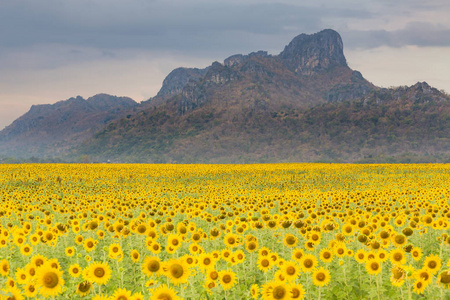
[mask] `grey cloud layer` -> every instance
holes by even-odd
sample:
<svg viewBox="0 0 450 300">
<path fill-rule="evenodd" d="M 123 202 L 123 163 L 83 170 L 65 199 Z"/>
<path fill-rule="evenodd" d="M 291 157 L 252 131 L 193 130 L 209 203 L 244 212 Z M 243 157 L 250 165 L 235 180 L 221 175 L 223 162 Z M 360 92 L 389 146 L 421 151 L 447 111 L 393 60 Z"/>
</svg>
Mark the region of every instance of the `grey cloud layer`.
<svg viewBox="0 0 450 300">
<path fill-rule="evenodd" d="M 135 0 L 127 1 L 60 1 L 49 0 L 33 1 L 18 0 L 2 2 L 0 12 L 0 46 L 10 47 L 47 43 L 69 44 L 105 48 L 115 48 L 138 47 L 160 49 L 179 47 L 187 50 L 207 45 L 222 48 L 228 45 L 241 44 L 246 38 L 234 40 L 232 36 L 240 36 L 235 32 L 253 35 L 273 35 L 286 34 L 287 28 L 291 28 L 296 33 L 317 31 L 323 28 L 323 18 L 336 15 L 343 18 L 362 18 L 369 17 L 370 13 L 364 10 L 349 8 L 336 9 L 300 6 L 290 4 L 270 3 L 223 3 L 207 2 L 139 1 Z"/>
</svg>

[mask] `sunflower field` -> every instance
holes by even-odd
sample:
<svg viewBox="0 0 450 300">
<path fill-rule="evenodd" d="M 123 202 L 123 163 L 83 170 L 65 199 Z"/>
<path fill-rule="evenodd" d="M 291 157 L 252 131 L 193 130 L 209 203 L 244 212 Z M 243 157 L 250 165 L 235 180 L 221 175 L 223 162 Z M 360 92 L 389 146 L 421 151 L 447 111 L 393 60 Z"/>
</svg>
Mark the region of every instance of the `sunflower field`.
<svg viewBox="0 0 450 300">
<path fill-rule="evenodd" d="M 291 164 L 249 165 L 137 165 L 115 164 L 24 164 L 0 166 L 0 299 L 102 299 L 117 300 L 160 299 L 164 300 L 187 299 L 265 299 L 450 299 L 450 166 L 445 164 L 409 165 Z"/>
</svg>

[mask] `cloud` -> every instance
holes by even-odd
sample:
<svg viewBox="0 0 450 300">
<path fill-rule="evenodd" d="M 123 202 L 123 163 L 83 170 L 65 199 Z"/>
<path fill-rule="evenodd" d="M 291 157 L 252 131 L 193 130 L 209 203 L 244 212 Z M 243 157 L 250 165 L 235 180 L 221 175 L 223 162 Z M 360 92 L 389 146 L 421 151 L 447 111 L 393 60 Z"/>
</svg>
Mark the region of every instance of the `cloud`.
<svg viewBox="0 0 450 300">
<path fill-rule="evenodd" d="M 361 49 L 374 48 L 383 46 L 394 47 L 412 46 L 427 47 L 446 47 L 450 46 L 450 29 L 444 26 L 434 24 L 427 22 L 409 22 L 403 29 L 391 31 L 383 30 L 354 31 L 342 32 L 346 46 L 353 48 L 363 48 Z"/>
<path fill-rule="evenodd" d="M 337 15 L 343 18 L 366 17 L 371 14 L 366 10 L 354 8 L 332 8 L 295 5 L 291 3 L 192 1 L 154 1 L 132 0 L 127 1 L 47 0 L 36 1 L 32 0 L 16 0 L 1 3 L 0 13 L 0 46 L 9 47 L 26 47 L 38 44 L 63 44 L 112 49 L 119 48 L 178 49 L 186 51 L 202 49 L 206 47 L 214 49 L 231 49 L 239 45 L 252 43 L 251 39 L 261 36 L 291 36 L 306 32 L 315 32 L 323 29 L 323 18 Z M 290 28 L 297 31 L 291 32 L 285 28 Z"/>
</svg>

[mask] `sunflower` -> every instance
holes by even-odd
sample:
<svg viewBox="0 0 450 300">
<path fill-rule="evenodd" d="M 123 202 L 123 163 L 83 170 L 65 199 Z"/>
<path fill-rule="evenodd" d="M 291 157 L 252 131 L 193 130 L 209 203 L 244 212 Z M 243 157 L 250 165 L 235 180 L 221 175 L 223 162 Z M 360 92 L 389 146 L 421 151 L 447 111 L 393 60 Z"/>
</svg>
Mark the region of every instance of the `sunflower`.
<svg viewBox="0 0 450 300">
<path fill-rule="evenodd" d="M 339 243 L 335 246 L 334 250 L 335 254 L 340 258 L 344 257 L 347 253 L 347 249 L 344 243 Z"/>
<path fill-rule="evenodd" d="M 65 250 L 65 253 L 67 257 L 72 257 L 75 253 L 75 248 L 71 246 L 69 248 L 68 246 Z"/>
<path fill-rule="evenodd" d="M 220 271 L 219 274 L 219 281 L 222 286 L 225 290 L 231 289 L 236 283 L 236 275 L 234 272 L 230 271 L 226 270 L 228 271 Z"/>
<path fill-rule="evenodd" d="M 304 273 L 310 273 L 316 268 L 317 264 L 317 259 L 314 255 L 310 254 L 305 254 L 302 258 L 301 262 L 300 263 L 302 269 Z"/>
<path fill-rule="evenodd" d="M 36 274 L 36 280 L 37 280 L 36 284 L 39 289 L 39 293 L 45 297 L 52 296 L 56 296 L 62 292 L 62 287 L 65 282 L 62 276 L 62 271 L 58 269 L 52 268 L 49 264 L 45 263 L 45 264 L 38 268 Z"/>
<path fill-rule="evenodd" d="M 292 284 L 288 286 L 288 291 L 291 298 L 289 299 L 304 299 L 305 295 L 305 292 L 303 286 L 300 284 Z"/>
<path fill-rule="evenodd" d="M 182 243 L 182 239 L 181 235 L 172 233 L 170 234 L 169 235 L 167 241 L 167 247 L 171 247 L 175 251 L 179 248 L 181 247 Z"/>
<path fill-rule="evenodd" d="M 90 281 L 91 281 L 98 284 L 98 285 L 102 285 L 107 283 L 111 276 L 111 269 L 107 263 L 101 263 L 93 262 L 93 263 L 89 265 L 87 274 Z"/>
<path fill-rule="evenodd" d="M 207 279 L 210 280 L 214 281 L 218 279 L 219 278 L 219 274 L 217 270 L 213 269 L 209 269 L 207 272 Z"/>
<path fill-rule="evenodd" d="M 25 284 L 29 279 L 29 275 L 25 270 L 21 268 L 17 268 L 15 273 L 15 277 L 18 284 Z"/>
<path fill-rule="evenodd" d="M 333 252 L 326 248 L 323 248 L 320 253 L 319 256 L 319 257 L 323 262 L 328 263 L 332 262 L 333 258 Z"/>
<path fill-rule="evenodd" d="M 25 269 L 28 274 L 31 280 L 32 279 L 33 279 L 36 273 L 36 268 L 37 270 L 36 266 L 35 266 L 31 264 L 27 264 L 25 268 Z"/>
<path fill-rule="evenodd" d="M 29 298 L 35 298 L 36 295 L 38 291 L 34 282 L 29 282 L 25 285 L 24 290 L 24 295 Z"/>
<path fill-rule="evenodd" d="M 428 270 L 431 274 L 434 274 L 438 272 L 441 267 L 441 260 L 439 256 L 437 255 L 430 255 L 425 258 L 424 264 L 424 268 Z"/>
<path fill-rule="evenodd" d="M 132 292 L 126 289 L 118 288 L 118 289 L 114 291 L 113 295 L 110 297 L 108 298 L 111 300 L 131 300 L 132 298 L 131 293 Z"/>
<path fill-rule="evenodd" d="M 412 258 L 416 261 L 419 261 L 421 259 L 422 255 L 422 251 L 420 247 L 413 247 L 410 253 L 411 253 Z"/>
<path fill-rule="evenodd" d="M 422 280 L 424 284 L 428 285 L 431 281 L 433 276 L 426 268 L 418 270 L 414 273 L 414 277 L 418 280 Z"/>
<path fill-rule="evenodd" d="M 304 254 L 303 250 L 299 248 L 297 248 L 293 250 L 292 253 L 291 259 L 293 260 L 300 261 Z"/>
<path fill-rule="evenodd" d="M 379 249 L 376 254 L 377 257 L 379 261 L 384 262 L 388 260 L 389 259 L 387 251 L 383 249 Z"/>
<path fill-rule="evenodd" d="M 315 244 L 321 243 L 320 242 L 321 238 L 321 234 L 319 232 L 315 232 L 315 231 L 311 233 L 308 236 L 308 240 L 314 243 Z"/>
<path fill-rule="evenodd" d="M 39 254 L 38 254 L 36 255 L 35 255 L 31 258 L 30 263 L 36 265 L 34 266 L 39 267 L 43 265 L 47 260 L 47 258 Z"/>
<path fill-rule="evenodd" d="M 150 277 L 150 276 L 159 274 L 161 271 L 161 262 L 159 258 L 160 257 L 146 257 L 142 265 L 142 270 L 145 275 Z"/>
<path fill-rule="evenodd" d="M 95 250 L 95 248 L 97 241 L 92 238 L 88 238 L 84 241 L 83 245 L 84 249 L 88 252 L 90 252 L 94 250 Z"/>
<path fill-rule="evenodd" d="M 144 297 L 141 292 L 137 292 L 133 294 L 132 297 L 133 300 L 144 300 Z"/>
<path fill-rule="evenodd" d="M 259 294 L 259 288 L 258 284 L 252 284 L 250 289 L 250 293 L 253 299 L 257 299 Z"/>
<path fill-rule="evenodd" d="M 261 257 L 261 255 L 258 259 L 257 263 L 258 269 L 259 269 L 264 272 L 266 272 L 270 269 L 272 268 L 273 264 L 269 257 Z"/>
<path fill-rule="evenodd" d="M 437 279 L 437 283 L 440 285 L 445 287 L 448 288 L 450 287 L 450 271 L 448 270 L 447 270 L 440 273 Z"/>
<path fill-rule="evenodd" d="M 12 286 L 14 287 L 9 287 L 5 290 L 2 290 L 5 292 L 10 295 L 6 296 L 8 297 L 1 296 L 0 298 L 10 300 L 8 299 L 17 300 L 22 300 L 24 299 L 20 290 L 17 286 Z M 2 293 L 0 294 L 5 294 L 3 293 Z"/>
<path fill-rule="evenodd" d="M 296 246 L 298 241 L 297 237 L 291 234 L 286 234 L 283 240 L 283 244 L 288 247 L 292 247 L 291 248 Z"/>
<path fill-rule="evenodd" d="M 262 299 L 265 300 L 276 300 L 291 299 L 291 297 L 289 289 L 289 285 L 286 285 L 284 282 L 276 280 L 278 281 L 272 281 L 267 283 L 263 285 L 261 295 L 262 293 Z"/>
<path fill-rule="evenodd" d="M 313 274 L 313 284 L 320 287 L 328 285 L 330 281 L 330 272 L 326 269 L 322 267 L 320 267 L 320 268 L 314 271 Z"/>
<path fill-rule="evenodd" d="M 161 287 L 156 288 L 153 292 L 151 298 L 150 296 L 150 300 L 181 300 L 181 298 L 176 295 L 176 291 L 170 288 L 166 285 L 162 285 Z"/>
<path fill-rule="evenodd" d="M 201 270 L 207 270 L 211 268 L 214 268 L 216 262 L 212 254 L 208 253 L 202 253 L 198 258 L 199 263 L 198 266 L 199 266 Z"/>
<path fill-rule="evenodd" d="M 8 275 L 10 271 L 10 265 L 8 260 L 6 259 L 2 259 L 0 262 L 0 275 L 4 276 L 8 276 Z"/>
<path fill-rule="evenodd" d="M 146 247 L 154 254 L 159 254 L 161 251 L 161 245 L 157 242 L 153 242 L 150 246 Z"/>
<path fill-rule="evenodd" d="M 367 258 L 367 255 L 365 250 L 363 249 L 359 249 L 359 250 L 355 252 L 354 256 L 356 261 L 361 264 L 366 262 Z"/>
<path fill-rule="evenodd" d="M 108 256 L 113 259 L 115 259 L 117 258 L 123 253 L 120 245 L 116 243 L 113 243 L 109 245 L 109 247 Z"/>
<path fill-rule="evenodd" d="M 187 282 L 190 275 L 190 270 L 186 263 L 182 260 L 178 259 L 172 259 L 167 262 L 163 264 L 163 268 L 162 268 L 165 274 L 171 281 L 173 283 L 176 285 L 180 284 L 185 283 Z"/>
<path fill-rule="evenodd" d="M 349 236 L 353 234 L 354 230 L 354 228 L 352 224 L 348 223 L 346 224 L 342 227 L 342 233 L 347 236 Z"/>
<path fill-rule="evenodd" d="M 134 249 L 130 252 L 130 256 L 133 262 L 139 262 L 140 256 L 139 252 L 135 249 Z"/>
<path fill-rule="evenodd" d="M 33 248 L 28 244 L 24 244 L 20 247 L 20 251 L 23 256 L 27 256 L 31 255 L 31 254 L 33 250 Z"/>
<path fill-rule="evenodd" d="M 427 286 L 422 279 L 419 279 L 415 281 L 413 285 L 413 292 L 419 295 L 422 294 Z"/>
<path fill-rule="evenodd" d="M 83 281 L 77 285 L 76 293 L 80 295 L 81 296 L 85 296 L 89 294 L 92 287 L 92 284 L 88 281 Z"/>
<path fill-rule="evenodd" d="M 390 259 L 392 264 L 395 265 L 402 265 L 406 263 L 406 256 L 404 251 L 400 249 L 395 249 L 390 252 Z"/>
<path fill-rule="evenodd" d="M 382 266 L 380 262 L 376 259 L 372 260 L 367 261 L 365 267 L 368 273 L 372 275 L 378 275 L 382 270 Z"/>
<path fill-rule="evenodd" d="M 406 245 L 407 241 L 407 239 L 405 235 L 401 234 L 397 234 L 392 238 L 392 242 L 396 247 L 400 248 Z"/>
<path fill-rule="evenodd" d="M 252 253 L 256 251 L 258 247 L 258 242 L 256 241 L 247 241 L 245 245 L 245 249 L 250 253 Z"/>
<path fill-rule="evenodd" d="M 231 233 L 227 233 L 224 238 L 224 242 L 227 247 L 232 248 L 237 247 L 239 244 L 239 239 L 238 235 Z"/>
<path fill-rule="evenodd" d="M 406 274 L 405 270 L 399 267 L 394 265 L 394 266 L 391 270 L 391 275 L 390 280 L 393 286 L 400 287 L 404 282 L 406 278 Z"/>
<path fill-rule="evenodd" d="M 294 281 L 300 274 L 301 269 L 300 268 L 295 262 L 291 261 L 287 261 L 282 267 L 282 271 L 288 281 Z"/>
<path fill-rule="evenodd" d="M 68 271 L 71 276 L 74 277 L 79 277 L 81 274 L 82 269 L 81 268 L 78 264 L 74 264 L 70 266 Z"/>
</svg>

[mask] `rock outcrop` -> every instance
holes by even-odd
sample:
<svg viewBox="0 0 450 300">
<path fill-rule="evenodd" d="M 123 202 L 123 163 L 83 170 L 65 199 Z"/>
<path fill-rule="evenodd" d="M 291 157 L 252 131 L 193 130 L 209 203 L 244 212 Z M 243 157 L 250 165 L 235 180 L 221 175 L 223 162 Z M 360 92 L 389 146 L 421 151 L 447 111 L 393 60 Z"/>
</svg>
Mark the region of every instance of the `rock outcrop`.
<svg viewBox="0 0 450 300">
<path fill-rule="evenodd" d="M 311 75 L 328 70 L 333 67 L 338 66 L 347 66 L 346 60 L 343 51 L 343 43 L 339 34 L 335 30 L 327 29 L 318 33 L 310 35 L 305 34 L 301 34 L 292 40 L 279 55 L 284 61 L 288 68 L 298 74 L 303 75 Z"/>
</svg>

